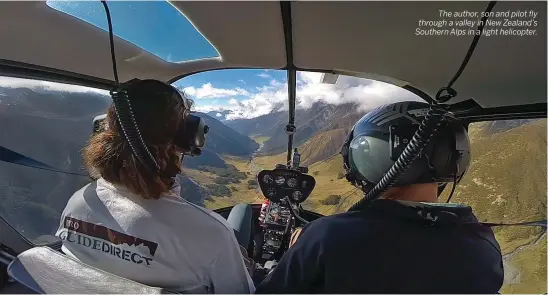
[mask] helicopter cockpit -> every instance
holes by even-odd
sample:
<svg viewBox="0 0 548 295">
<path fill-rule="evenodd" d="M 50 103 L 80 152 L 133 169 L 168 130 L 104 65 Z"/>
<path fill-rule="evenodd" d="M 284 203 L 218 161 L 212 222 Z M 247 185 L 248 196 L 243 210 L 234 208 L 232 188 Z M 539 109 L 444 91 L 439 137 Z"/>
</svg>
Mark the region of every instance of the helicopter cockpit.
<svg viewBox="0 0 548 295">
<path fill-rule="evenodd" d="M 52 235 L 52 222 L 43 222 L 34 233 L 25 218 L 32 215 L 55 222 L 69 195 L 60 197 L 57 185 L 76 187 L 90 182 L 91 175 L 81 172 L 78 150 L 90 134 L 101 129 L 106 106 L 116 99 L 118 86 L 133 79 L 151 79 L 176 86 L 197 102 L 195 147 L 185 160 L 181 176 L 182 196 L 227 218 L 235 204 L 252 203 L 253 229 L 247 252 L 257 265 L 252 279 L 259 283 L 277 264 L 289 248 L 291 237 L 298 229 L 323 216 L 340 213 L 365 200 L 376 199 L 413 161 L 413 157 L 432 134 L 418 134 L 400 147 L 399 165 L 386 172 L 380 184 L 366 194 L 346 181 L 339 152 L 344 137 L 358 118 L 383 102 L 415 100 L 429 103 L 432 114 L 449 113 L 461 120 L 473 140 L 474 153 L 493 157 L 473 164 L 471 176 L 462 182 L 462 194 L 449 184 L 439 185 L 439 199 L 455 196 L 458 202 L 471 202 L 483 216 L 481 222 L 493 227 L 518 226 L 527 228 L 518 232 L 499 231 L 509 275 L 505 291 L 546 292 L 536 281 L 526 290 L 517 269 L 524 258 L 513 260 L 527 246 L 539 251 L 546 247 L 545 203 L 538 205 L 538 195 L 546 191 L 545 169 L 546 80 L 546 2 L 341 2 L 202 2 L 198 1 L 112 2 L 0 2 L 0 113 L 0 129 L 7 128 L 0 140 L 0 175 L 0 211 L 0 291 L 8 293 L 175 293 L 179 291 L 144 285 L 90 266 L 62 253 L 60 240 Z M 479 12 L 470 34 L 426 36 L 414 34 L 420 19 L 431 18 L 442 20 L 439 10 Z M 532 36 L 482 34 L 493 27 L 485 24 L 488 19 L 498 19 L 490 12 L 533 11 L 537 25 Z M 152 42 L 134 32 L 156 35 L 163 24 L 176 35 L 185 27 L 194 29 L 187 39 L 210 51 L 201 55 L 189 48 L 181 62 L 174 55 L 187 50 L 179 37 L 169 36 Z M 40 185 L 51 187 L 37 202 L 31 197 L 39 186 L 21 184 L 38 177 L 20 167 L 62 176 L 39 179 Z M 18 146 L 10 144 L 33 130 L 52 140 Z M 49 83 L 57 83 L 82 95 L 73 100 L 48 92 Z M 34 96 L 51 98 L 64 111 L 78 113 L 64 118 Z M 145 166 L 155 168 L 137 139 L 131 149 Z M 227 80 L 229 70 L 236 86 L 215 88 L 205 77 L 217 75 L 218 81 Z M 12 86 L 15 81 L 37 80 L 41 86 L 29 92 Z M 164 17 L 150 19 L 158 25 L 129 25 L 132 20 L 150 17 L 156 13 Z M 512 168 L 522 164 L 524 178 L 514 170 L 499 175 L 495 171 L 504 165 Z M 136 122 L 125 121 L 123 131 L 139 133 Z M 35 150 L 47 149 L 60 165 L 55 165 Z M 504 152 L 515 142 L 523 143 L 527 151 Z M 272 103 L 265 109 L 239 96 Z M 36 117 L 47 118 L 51 132 L 44 131 Z M 302 86 L 311 81 L 309 74 L 319 78 L 314 89 Z M 426 116 L 423 126 L 435 125 L 436 116 Z M 521 278 L 526 280 L 545 269 L 535 268 Z M 520 218 L 510 218 L 512 213 L 528 211 L 534 212 Z M 267 82 L 245 86 L 247 77 Z M 25 123 L 15 120 L 14 109 L 24 115 Z M 91 130 L 82 137 L 82 128 L 60 131 L 75 125 Z M 481 204 L 466 194 L 486 196 Z M 185 23 L 167 21 L 167 17 L 185 18 Z M 97 105 L 83 94 L 98 95 Z M 201 294 L 209 290 L 195 289 L 184 292 Z M 15 219 L 16 212 L 26 212 L 23 218 Z M 386 92 L 376 87 L 381 84 L 389 85 Z M 68 137 L 80 145 L 63 142 Z M 131 109 L 121 113 L 130 119 Z M 526 199 L 512 203 L 511 197 Z M 61 141 L 59 150 L 52 144 Z M 265 90 L 255 94 L 252 88 Z M 341 84 L 351 90 L 343 92 Z M 118 109 L 128 107 L 119 102 Z M 258 70 L 247 75 L 245 70 Z"/>
</svg>

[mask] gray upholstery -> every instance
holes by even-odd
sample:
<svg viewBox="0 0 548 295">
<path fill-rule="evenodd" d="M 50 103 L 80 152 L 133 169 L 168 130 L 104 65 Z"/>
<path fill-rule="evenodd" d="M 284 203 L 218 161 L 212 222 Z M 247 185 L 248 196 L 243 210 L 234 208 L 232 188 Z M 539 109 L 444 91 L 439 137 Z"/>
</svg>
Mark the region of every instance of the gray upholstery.
<svg viewBox="0 0 548 295">
<path fill-rule="evenodd" d="M 75 294 L 90 293 L 100 294 L 107 293 L 159 294 L 172 293 L 159 288 L 151 287 L 123 278 L 108 273 L 85 264 L 47 247 L 35 247 L 20 254 L 8 267 L 8 272 L 11 277 L 20 283 L 37 292 L 43 294 L 56 293 L 71 293 Z"/>
</svg>

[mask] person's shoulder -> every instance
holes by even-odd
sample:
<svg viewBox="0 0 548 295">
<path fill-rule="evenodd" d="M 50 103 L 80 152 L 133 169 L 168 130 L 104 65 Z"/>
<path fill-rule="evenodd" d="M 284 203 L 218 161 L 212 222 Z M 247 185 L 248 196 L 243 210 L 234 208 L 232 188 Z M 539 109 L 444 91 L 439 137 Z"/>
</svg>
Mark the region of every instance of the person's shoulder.
<svg viewBox="0 0 548 295">
<path fill-rule="evenodd" d="M 359 215 L 354 212 L 348 212 L 327 216 L 322 217 L 311 222 L 306 226 L 305 226 L 301 235 L 307 232 L 307 236 L 312 237 L 315 239 L 321 239 L 324 237 L 328 237 L 338 235 L 345 232 L 350 228 L 355 226 L 359 226 L 358 223 L 360 223 L 364 220 Z"/>
<path fill-rule="evenodd" d="M 164 214 L 155 214 L 157 215 L 161 215 L 165 222 L 173 224 L 177 228 L 184 230 L 187 226 L 191 226 L 195 229 L 206 230 L 213 235 L 231 231 L 231 227 L 223 217 L 211 210 L 192 203 L 178 196 L 170 195 L 154 201 L 160 208 L 159 212 Z"/>
<path fill-rule="evenodd" d="M 197 215 L 204 219 L 206 219 L 210 221 L 214 224 L 218 225 L 219 229 L 226 231 L 230 231 L 231 229 L 230 225 L 228 223 L 225 218 L 210 209 L 205 208 L 192 203 L 181 198 L 178 200 L 193 210 L 196 214 Z"/>
<path fill-rule="evenodd" d="M 363 220 L 363 216 L 357 212 L 343 212 L 345 213 L 340 213 L 332 215 L 322 217 L 310 223 L 310 225 L 316 227 L 320 227 L 332 229 L 341 226 L 346 226 L 350 223 L 355 223 Z"/>
<path fill-rule="evenodd" d="M 87 206 L 84 196 L 89 190 L 95 190 L 96 184 L 95 182 L 90 182 L 72 194 L 72 195 L 67 202 L 66 206 L 65 207 L 65 211 L 77 211 Z"/>
</svg>

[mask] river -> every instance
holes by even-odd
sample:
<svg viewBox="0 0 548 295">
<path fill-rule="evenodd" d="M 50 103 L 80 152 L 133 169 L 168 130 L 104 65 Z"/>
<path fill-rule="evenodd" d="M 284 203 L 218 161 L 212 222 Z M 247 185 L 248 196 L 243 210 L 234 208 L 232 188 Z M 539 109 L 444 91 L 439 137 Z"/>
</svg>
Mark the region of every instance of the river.
<svg viewBox="0 0 548 295">
<path fill-rule="evenodd" d="M 264 145 L 264 143 L 259 143 L 259 147 L 251 156 L 247 165 L 253 173 L 257 174 L 258 173 L 262 170 L 264 169 L 257 164 L 256 164 L 254 160 L 257 154 L 260 152 Z"/>
<path fill-rule="evenodd" d="M 537 239 L 518 247 L 509 253 L 503 255 L 504 273 L 504 284 L 516 284 L 521 282 L 521 273 L 520 269 L 510 264 L 509 261 L 510 259 L 519 253 L 524 251 L 531 247 L 531 246 L 536 245 L 546 238 L 546 231 L 537 238 Z"/>
</svg>

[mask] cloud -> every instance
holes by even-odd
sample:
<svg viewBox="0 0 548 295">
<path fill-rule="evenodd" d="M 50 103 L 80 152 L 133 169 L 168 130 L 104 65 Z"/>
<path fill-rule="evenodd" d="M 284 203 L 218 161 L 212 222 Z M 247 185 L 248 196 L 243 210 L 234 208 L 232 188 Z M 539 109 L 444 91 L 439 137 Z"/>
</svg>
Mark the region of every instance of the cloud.
<svg viewBox="0 0 548 295">
<path fill-rule="evenodd" d="M 401 101 L 423 101 L 418 96 L 404 89 L 387 83 L 366 79 L 347 76 L 340 76 L 336 84 L 321 84 L 321 73 L 309 72 L 299 72 L 297 76 L 297 86 L 296 93 L 297 97 L 296 108 L 301 109 L 309 108 L 317 102 L 323 102 L 337 105 L 347 103 L 355 103 L 359 111 L 367 111 L 384 104 Z M 271 80 L 268 84 L 257 87 L 255 92 L 249 94 L 245 99 L 230 99 L 227 106 L 222 106 L 223 110 L 230 110 L 230 113 L 225 117 L 229 120 L 244 118 L 252 118 L 270 113 L 276 110 L 287 111 L 288 105 L 287 83 L 275 80 Z"/>
<path fill-rule="evenodd" d="M 35 90 L 44 90 L 64 92 L 81 93 L 94 93 L 104 95 L 109 95 L 108 91 L 100 89 L 81 86 L 69 84 L 59 83 L 44 81 L 18 78 L 6 77 L 0 77 L 0 87 L 9 88 L 27 88 Z"/>
<path fill-rule="evenodd" d="M 231 96 L 247 96 L 250 94 L 247 90 L 237 87 L 233 89 L 216 88 L 210 83 L 207 83 L 198 88 L 192 86 L 183 88 L 183 92 L 188 95 L 192 98 L 201 99 L 217 98 Z"/>
<path fill-rule="evenodd" d="M 261 73 L 256 76 L 263 78 L 267 79 L 272 77 L 271 76 L 265 73 Z"/>
<path fill-rule="evenodd" d="M 244 84 L 247 84 L 244 80 L 240 79 L 238 81 Z"/>
<path fill-rule="evenodd" d="M 216 113 L 216 117 L 222 117 L 222 114 L 220 113 Z"/>
</svg>

